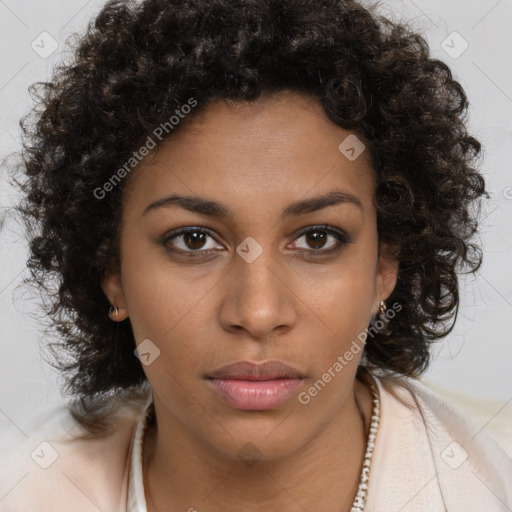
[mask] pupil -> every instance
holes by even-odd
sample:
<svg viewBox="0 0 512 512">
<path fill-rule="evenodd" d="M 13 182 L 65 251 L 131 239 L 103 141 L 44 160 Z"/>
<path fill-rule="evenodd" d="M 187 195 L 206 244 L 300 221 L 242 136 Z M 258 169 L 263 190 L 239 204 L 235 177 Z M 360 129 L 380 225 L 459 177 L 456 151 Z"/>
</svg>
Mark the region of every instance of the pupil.
<svg viewBox="0 0 512 512">
<path fill-rule="evenodd" d="M 188 247 L 192 249 L 200 249 L 204 244 L 205 233 L 195 232 L 191 232 L 193 233 L 186 233 L 185 236 L 185 242 Z M 191 244 L 190 242 L 189 244 L 187 240 L 192 240 Z"/>
<path fill-rule="evenodd" d="M 320 248 L 325 244 L 325 240 L 326 234 L 318 231 L 314 231 L 312 232 L 311 232 L 307 235 L 308 239 L 308 243 L 316 249 Z M 310 244 L 310 238 L 314 240 Z"/>
</svg>

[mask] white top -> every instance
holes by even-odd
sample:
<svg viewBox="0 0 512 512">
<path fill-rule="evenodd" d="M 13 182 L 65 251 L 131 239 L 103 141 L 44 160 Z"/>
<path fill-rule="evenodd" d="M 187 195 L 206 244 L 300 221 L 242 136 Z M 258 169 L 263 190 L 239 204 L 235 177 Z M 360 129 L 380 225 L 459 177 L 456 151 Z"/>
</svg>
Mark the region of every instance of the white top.
<svg viewBox="0 0 512 512">
<path fill-rule="evenodd" d="M 512 459 L 485 431 L 485 425 L 477 424 L 463 415 L 419 381 L 407 378 L 401 383 L 391 383 L 382 378 L 375 378 L 380 394 L 380 421 L 371 464 L 365 512 L 512 512 Z M 72 426 L 67 408 L 57 411 L 50 427 L 43 425 L 24 442 L 14 447 L 0 459 L 0 512 L 99 512 L 146 512 L 142 474 L 142 457 L 141 442 L 150 401 L 140 406 L 126 408 L 115 421 L 109 434 L 96 439 L 77 439 L 74 431 L 68 432 Z M 394 396 L 393 392 L 412 406 L 407 406 Z"/>
<path fill-rule="evenodd" d="M 443 401 L 438 403 L 447 416 L 441 415 L 453 422 L 454 431 L 460 430 L 460 437 L 445 439 L 434 430 L 438 418 L 434 418 L 428 408 L 410 418 L 411 412 L 385 389 L 380 379 L 375 377 L 380 397 L 380 424 L 376 439 L 375 450 L 370 470 L 367 500 L 365 511 L 370 512 L 413 512 L 476 511 L 481 512 L 512 511 L 512 460 L 482 431 Z M 129 482 L 127 512 L 147 512 L 142 472 L 142 443 L 148 417 L 147 411 L 139 421 L 135 432 L 132 452 Z M 488 470 L 486 466 L 490 461 L 503 470 L 503 482 L 507 482 L 508 492 L 491 484 L 489 488 L 484 478 Z M 421 407 L 424 398 L 438 400 L 436 396 L 418 381 L 409 381 L 415 399 Z M 467 440 L 477 438 L 481 436 L 479 450 L 471 451 Z M 488 461 L 478 461 L 480 449 L 488 455 Z M 468 428 L 476 432 L 468 437 Z M 402 397 L 407 398 L 407 393 L 401 393 Z M 394 508 L 399 503 L 401 508 Z"/>
<path fill-rule="evenodd" d="M 147 408 L 144 415 L 139 421 L 136 428 L 132 449 L 128 490 L 128 499 L 126 512 L 147 512 L 143 479 L 143 474 L 142 447 L 144 435 L 147 426 L 148 414 Z"/>
</svg>

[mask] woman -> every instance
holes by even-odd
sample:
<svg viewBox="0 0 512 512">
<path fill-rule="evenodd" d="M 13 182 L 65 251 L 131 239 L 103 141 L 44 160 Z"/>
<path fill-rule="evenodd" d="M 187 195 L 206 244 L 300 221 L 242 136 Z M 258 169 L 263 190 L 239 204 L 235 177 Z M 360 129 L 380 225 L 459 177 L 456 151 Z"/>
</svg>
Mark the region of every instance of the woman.
<svg viewBox="0 0 512 512">
<path fill-rule="evenodd" d="M 26 136 L 19 183 L 26 197 L 19 210 L 30 229 L 32 281 L 51 295 L 51 317 L 63 340 L 51 346 L 73 399 L 68 408 L 79 428 L 47 437 L 26 456 L 17 455 L 3 468 L 1 510 L 116 510 L 372 511 L 508 510 L 512 505 L 512 462 L 491 439 L 415 380 L 428 368 L 430 344 L 450 333 L 459 303 L 457 270 L 473 272 L 481 265 L 481 251 L 472 241 L 477 225 L 475 207 L 486 193 L 484 180 L 475 167 L 481 144 L 467 133 L 464 121 L 468 98 L 445 64 L 430 57 L 425 39 L 350 0 L 208 1 L 146 0 L 140 3 L 108 2 L 79 44 L 74 61 L 57 70 L 51 83 L 42 85 L 39 106 L 25 123 Z"/>
</svg>

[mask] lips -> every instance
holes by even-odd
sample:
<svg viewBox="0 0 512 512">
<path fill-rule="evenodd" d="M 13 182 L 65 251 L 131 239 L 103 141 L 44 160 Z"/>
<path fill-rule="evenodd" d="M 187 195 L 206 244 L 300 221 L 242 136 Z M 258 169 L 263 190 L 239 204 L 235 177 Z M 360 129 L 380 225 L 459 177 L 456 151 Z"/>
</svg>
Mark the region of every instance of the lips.
<svg viewBox="0 0 512 512">
<path fill-rule="evenodd" d="M 277 360 L 271 360 L 262 362 L 241 361 L 223 366 L 215 370 L 209 374 L 209 378 L 248 380 L 270 380 L 280 378 L 303 378 L 304 376 L 300 371 L 289 365 Z"/>
<path fill-rule="evenodd" d="M 259 363 L 248 361 L 242 361 L 224 366 L 215 370 L 208 375 L 208 383 L 217 395 L 233 407 L 244 410 L 260 410 L 275 409 L 284 403 L 302 383 L 305 375 L 295 368 L 280 361 L 271 360 Z"/>
</svg>

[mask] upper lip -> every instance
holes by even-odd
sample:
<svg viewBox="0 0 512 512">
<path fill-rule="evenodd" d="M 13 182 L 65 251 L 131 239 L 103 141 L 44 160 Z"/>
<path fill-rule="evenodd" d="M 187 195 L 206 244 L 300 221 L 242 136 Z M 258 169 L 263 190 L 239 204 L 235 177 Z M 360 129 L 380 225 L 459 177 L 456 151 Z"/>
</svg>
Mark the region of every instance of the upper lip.
<svg viewBox="0 0 512 512">
<path fill-rule="evenodd" d="M 208 378 L 221 379 L 256 380 L 268 380 L 280 378 L 304 378 L 304 375 L 297 369 L 279 360 L 270 360 L 262 362 L 242 361 L 233 363 L 217 368 L 208 375 Z"/>
</svg>

